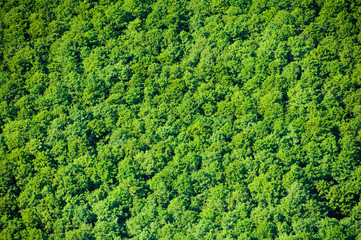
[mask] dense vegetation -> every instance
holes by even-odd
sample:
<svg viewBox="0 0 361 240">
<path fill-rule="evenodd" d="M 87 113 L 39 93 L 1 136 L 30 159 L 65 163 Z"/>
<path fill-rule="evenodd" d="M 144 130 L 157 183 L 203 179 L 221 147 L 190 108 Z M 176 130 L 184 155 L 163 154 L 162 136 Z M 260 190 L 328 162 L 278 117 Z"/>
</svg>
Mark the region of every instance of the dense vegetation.
<svg viewBox="0 0 361 240">
<path fill-rule="evenodd" d="M 0 239 L 307 239 L 361 239 L 361 0 L 356 0 L 126 0 L 122 1 L 102 0 L 79 1 L 71 0 L 7 0 L 0 3 Z"/>
</svg>

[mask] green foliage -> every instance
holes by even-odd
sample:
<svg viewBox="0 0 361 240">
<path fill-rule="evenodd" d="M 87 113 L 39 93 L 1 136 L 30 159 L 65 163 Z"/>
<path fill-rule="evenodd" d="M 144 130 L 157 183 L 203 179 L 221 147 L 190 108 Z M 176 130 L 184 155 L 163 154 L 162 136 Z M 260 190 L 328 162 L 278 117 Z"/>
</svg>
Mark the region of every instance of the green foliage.
<svg viewBox="0 0 361 240">
<path fill-rule="evenodd" d="M 361 1 L 301 0 L 211 0 L 137 0 L 43 1 L 8 0 L 0 2 L 0 239 L 294 239 L 361 239 Z"/>
</svg>

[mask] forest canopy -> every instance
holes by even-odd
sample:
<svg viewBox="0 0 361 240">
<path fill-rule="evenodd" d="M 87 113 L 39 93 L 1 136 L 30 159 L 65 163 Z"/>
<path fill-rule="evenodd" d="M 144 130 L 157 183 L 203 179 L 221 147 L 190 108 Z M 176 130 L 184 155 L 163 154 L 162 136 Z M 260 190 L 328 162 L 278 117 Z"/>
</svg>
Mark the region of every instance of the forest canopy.
<svg viewBox="0 0 361 240">
<path fill-rule="evenodd" d="M 97 0 L 5 0 L 0 2 L 0 239 L 102 239 L 322 239 L 337 240 L 361 239 L 361 0 Z"/>
</svg>

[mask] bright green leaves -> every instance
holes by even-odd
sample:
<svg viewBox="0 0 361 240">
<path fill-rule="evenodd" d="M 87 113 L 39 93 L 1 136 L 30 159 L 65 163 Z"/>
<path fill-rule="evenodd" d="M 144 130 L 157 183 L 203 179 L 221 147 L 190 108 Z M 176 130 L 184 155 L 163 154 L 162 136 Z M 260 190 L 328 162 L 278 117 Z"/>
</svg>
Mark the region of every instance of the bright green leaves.
<svg viewBox="0 0 361 240">
<path fill-rule="evenodd" d="M 360 239 L 360 175 L 361 135 L 360 1 L 340 1 L 286 0 L 278 1 L 218 0 L 126 1 L 96 0 L 78 2 L 67 0 L 61 2 L 40 0 L 36 1 L 8 1 L 0 4 L 0 239 L 281 239 Z"/>
</svg>

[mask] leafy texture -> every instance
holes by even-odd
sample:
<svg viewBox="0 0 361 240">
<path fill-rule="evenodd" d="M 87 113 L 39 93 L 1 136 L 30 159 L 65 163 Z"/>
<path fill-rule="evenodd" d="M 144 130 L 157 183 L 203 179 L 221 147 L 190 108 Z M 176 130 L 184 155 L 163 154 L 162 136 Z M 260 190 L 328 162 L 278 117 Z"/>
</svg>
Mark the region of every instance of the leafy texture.
<svg viewBox="0 0 361 240">
<path fill-rule="evenodd" d="M 361 239 L 361 2 L 357 0 L 269 0 L 171 0 L 154 0 L 26 1 L 21 0 L 0 2 L 0 239 L 274 239 Z"/>
</svg>

